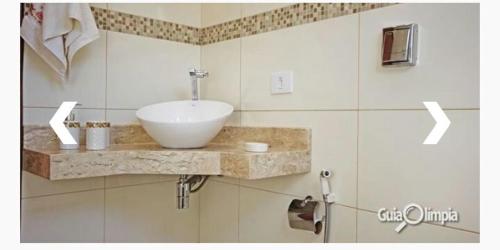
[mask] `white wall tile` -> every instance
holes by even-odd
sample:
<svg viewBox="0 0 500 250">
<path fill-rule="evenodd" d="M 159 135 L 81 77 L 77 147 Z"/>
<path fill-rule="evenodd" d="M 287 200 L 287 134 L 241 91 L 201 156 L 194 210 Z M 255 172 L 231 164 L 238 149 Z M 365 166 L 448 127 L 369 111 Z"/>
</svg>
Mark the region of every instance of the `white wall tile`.
<svg viewBox="0 0 500 250">
<path fill-rule="evenodd" d="M 22 174 L 22 192 L 21 197 L 24 198 L 45 195 L 50 195 L 62 193 L 72 192 L 95 189 L 104 188 L 104 177 L 88 178 L 81 178 L 77 179 L 65 180 L 51 181 L 42 177 L 23 171 Z"/>
<path fill-rule="evenodd" d="M 225 176 L 211 176 L 210 180 L 212 181 L 225 183 L 229 184 L 233 184 L 238 185 L 240 181 L 240 179 L 238 178 L 229 177 Z"/>
<path fill-rule="evenodd" d="M 357 15 L 350 15 L 327 20 L 259 34 L 242 38 L 241 70 L 242 110 L 297 109 L 350 109 L 357 108 L 357 93 L 358 21 Z M 271 95 L 270 81 L 272 72 L 290 70 L 294 72 L 294 92 L 291 94 Z"/>
<path fill-rule="evenodd" d="M 333 190 L 336 194 L 337 202 L 346 205 L 355 206 L 356 196 L 356 157 L 357 115 L 355 111 L 317 111 L 295 112 L 296 111 L 284 112 L 275 111 L 273 112 L 243 112 L 242 117 L 242 126 L 267 126 L 290 127 L 307 127 L 312 129 L 312 168 L 311 173 L 257 180 L 241 180 L 241 185 L 256 187 L 277 192 L 302 196 L 310 194 L 316 197 L 320 197 L 320 192 L 319 173 L 324 168 L 333 170 L 334 175 L 331 179 L 331 185 Z"/>
<path fill-rule="evenodd" d="M 94 7 L 102 8 L 105 9 L 107 8 L 107 4 L 105 3 L 89 3 L 89 6 Z"/>
<path fill-rule="evenodd" d="M 21 202 L 21 242 L 103 242 L 104 236 L 104 190 L 81 192 L 43 197 L 23 199 Z"/>
<path fill-rule="evenodd" d="M 191 26 L 196 27 L 201 27 L 201 3 L 109 3 L 108 8 L 112 10 L 148 17 Z"/>
<path fill-rule="evenodd" d="M 232 105 L 236 110 L 240 110 L 240 39 L 233 39 L 230 40 L 203 46 L 201 50 L 201 67 L 209 72 L 209 77 L 201 80 L 201 95 L 203 99 L 216 100 L 226 102 Z"/>
<path fill-rule="evenodd" d="M 244 17 L 253 15 L 284 7 L 293 4 L 291 3 L 242 3 L 242 16 Z"/>
<path fill-rule="evenodd" d="M 23 106 L 32 107 L 59 107 L 63 101 L 77 101 L 82 104 L 84 108 L 104 108 L 105 104 L 106 68 L 106 31 L 100 31 L 100 38 L 92 42 L 78 51 L 73 59 L 72 66 L 70 70 L 70 78 L 66 83 L 62 83 L 55 77 L 52 69 L 27 45 L 25 47 L 23 77 Z"/>
<path fill-rule="evenodd" d="M 49 122 L 57 110 L 57 108 L 23 108 L 23 121 L 24 125 L 42 125 L 49 126 Z M 84 126 L 86 121 L 97 120 L 105 120 L 105 109 L 74 109 L 75 116 L 77 121 L 80 121 L 82 127 Z"/>
<path fill-rule="evenodd" d="M 121 125 L 132 124 L 138 124 L 140 123 L 136 116 L 136 109 L 131 110 L 131 109 L 127 110 L 123 109 L 124 110 L 111 109 L 107 109 L 106 112 L 106 118 L 112 125 L 116 125 L 121 124 Z"/>
<path fill-rule="evenodd" d="M 153 183 L 172 180 L 175 180 L 179 177 L 175 175 L 158 175 L 150 174 L 152 175 L 140 174 L 131 174 L 127 175 L 121 175 L 105 176 L 105 187 L 108 188 L 140 184 Z"/>
<path fill-rule="evenodd" d="M 241 3 L 202 3 L 202 10 L 201 17 L 202 27 L 206 27 L 237 19 L 241 17 Z"/>
<path fill-rule="evenodd" d="M 238 228 L 239 206 L 239 186 L 215 181 L 211 178 L 202 189 L 200 195 L 200 242 L 207 243 L 211 242 L 216 243 L 221 243 L 238 242 Z"/>
<path fill-rule="evenodd" d="M 289 204 L 295 197 L 242 187 L 240 189 L 240 213 L 239 232 L 240 242 L 246 243 L 259 242 L 257 243 L 294 242 L 322 242 L 323 239 L 321 235 L 316 235 L 312 232 L 294 229 L 289 227 L 287 212 Z"/>
<path fill-rule="evenodd" d="M 369 212 L 358 210 L 358 242 L 365 243 L 369 242 L 374 243 L 384 242 L 387 243 L 409 242 L 418 243 L 434 243 L 447 242 L 451 243 L 470 242 L 479 242 L 479 234 L 449 228 L 435 225 L 423 224 L 412 226 L 408 226 L 405 228 L 398 234 L 394 230 L 398 224 L 396 223 L 381 223 L 378 219 L 377 214 Z"/>
<path fill-rule="evenodd" d="M 479 108 L 479 4 L 401 4 L 360 13 L 360 97 L 360 108 L 424 108 L 422 101 L 438 101 L 442 107 L 451 108 Z M 419 25 L 419 61 L 416 67 L 389 68 L 381 66 L 381 56 L 382 28 L 410 23 L 415 23 Z"/>
<path fill-rule="evenodd" d="M 460 222 L 450 224 L 450 226 L 479 232 L 479 111 L 447 111 L 446 113 L 452 124 L 437 145 L 423 145 L 422 143 L 432 129 L 435 123 L 428 111 L 366 111 L 360 112 L 359 129 L 359 144 L 358 193 L 359 207 L 375 211 L 383 207 L 389 208 L 396 207 L 402 208 L 410 202 L 414 202 L 424 206 L 429 206 L 435 210 L 446 210 L 450 207 L 459 212 Z"/>
<path fill-rule="evenodd" d="M 330 224 L 330 232 L 329 243 L 356 243 L 356 209 L 339 205 L 333 204 L 331 207 L 329 218 Z M 316 199 L 321 199 L 321 197 L 316 197 Z"/>
<path fill-rule="evenodd" d="M 199 206 L 198 194 L 192 194 L 190 197 L 190 209 L 176 210 L 176 191 L 175 182 L 164 182 L 160 183 L 115 188 L 106 190 L 106 242 L 199 242 Z"/>
<path fill-rule="evenodd" d="M 200 58 L 200 46 L 196 46 L 187 44 L 120 33 L 113 32 L 109 32 L 108 37 L 108 71 L 107 104 L 108 108 L 136 109 L 146 105 L 160 102 L 187 99 L 191 98 L 191 89 L 188 71 L 189 67 L 198 67 Z"/>
<path fill-rule="evenodd" d="M 225 126 L 240 126 L 241 124 L 241 112 L 239 111 L 233 111 L 233 112 L 230 116 L 226 121 Z"/>
</svg>

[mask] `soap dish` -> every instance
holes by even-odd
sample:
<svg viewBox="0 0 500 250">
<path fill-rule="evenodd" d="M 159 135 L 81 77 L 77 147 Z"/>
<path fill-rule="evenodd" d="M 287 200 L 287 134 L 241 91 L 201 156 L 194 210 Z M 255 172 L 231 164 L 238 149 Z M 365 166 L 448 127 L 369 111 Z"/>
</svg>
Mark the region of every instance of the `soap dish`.
<svg viewBox="0 0 500 250">
<path fill-rule="evenodd" d="M 246 142 L 245 145 L 245 150 L 249 152 L 267 152 L 269 147 L 267 143 L 251 142 Z"/>
</svg>

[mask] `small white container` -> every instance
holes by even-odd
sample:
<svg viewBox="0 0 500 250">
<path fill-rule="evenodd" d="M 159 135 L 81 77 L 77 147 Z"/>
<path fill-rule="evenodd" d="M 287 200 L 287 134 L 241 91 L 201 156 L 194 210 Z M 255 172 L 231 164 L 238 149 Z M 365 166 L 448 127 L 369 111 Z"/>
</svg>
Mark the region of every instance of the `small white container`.
<svg viewBox="0 0 500 250">
<path fill-rule="evenodd" d="M 109 146 L 110 136 L 109 134 L 110 124 L 109 122 L 101 121 L 91 121 L 86 123 L 86 146 L 87 150 L 101 150 L 105 149 Z"/>
<path fill-rule="evenodd" d="M 64 121 L 64 124 L 66 128 L 75 140 L 76 142 L 76 144 L 62 144 L 64 143 L 60 142 L 60 149 L 65 150 L 70 150 L 79 149 L 80 145 L 80 123 L 77 121 Z"/>
<path fill-rule="evenodd" d="M 267 143 L 251 142 L 246 142 L 245 145 L 245 150 L 249 152 L 267 152 L 268 150 L 268 145 Z"/>
</svg>

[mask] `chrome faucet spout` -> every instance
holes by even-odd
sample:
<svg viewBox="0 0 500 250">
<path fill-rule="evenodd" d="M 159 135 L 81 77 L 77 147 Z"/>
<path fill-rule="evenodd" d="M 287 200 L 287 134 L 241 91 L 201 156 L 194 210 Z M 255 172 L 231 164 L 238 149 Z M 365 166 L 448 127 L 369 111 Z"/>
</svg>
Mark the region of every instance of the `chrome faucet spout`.
<svg viewBox="0 0 500 250">
<path fill-rule="evenodd" d="M 203 78 L 208 77 L 208 72 L 203 70 L 198 70 L 194 68 L 191 68 L 189 71 L 190 79 L 191 77 L 192 96 L 192 100 L 195 101 L 199 100 L 198 80 L 199 79 Z"/>
</svg>

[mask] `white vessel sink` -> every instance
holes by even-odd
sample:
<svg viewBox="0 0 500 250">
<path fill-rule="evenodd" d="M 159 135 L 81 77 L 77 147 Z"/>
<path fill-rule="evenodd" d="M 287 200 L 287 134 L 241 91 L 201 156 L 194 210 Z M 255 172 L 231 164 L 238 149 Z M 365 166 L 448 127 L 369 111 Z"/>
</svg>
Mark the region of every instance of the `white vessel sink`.
<svg viewBox="0 0 500 250">
<path fill-rule="evenodd" d="M 233 111 L 233 107 L 226 103 L 216 101 L 200 100 L 197 101 L 185 100 L 183 101 L 177 101 L 154 104 L 142 108 L 137 111 L 136 115 L 145 131 L 157 142 L 162 146 L 168 148 L 199 148 L 208 144 L 218 133 L 222 128 L 226 120 Z"/>
</svg>

